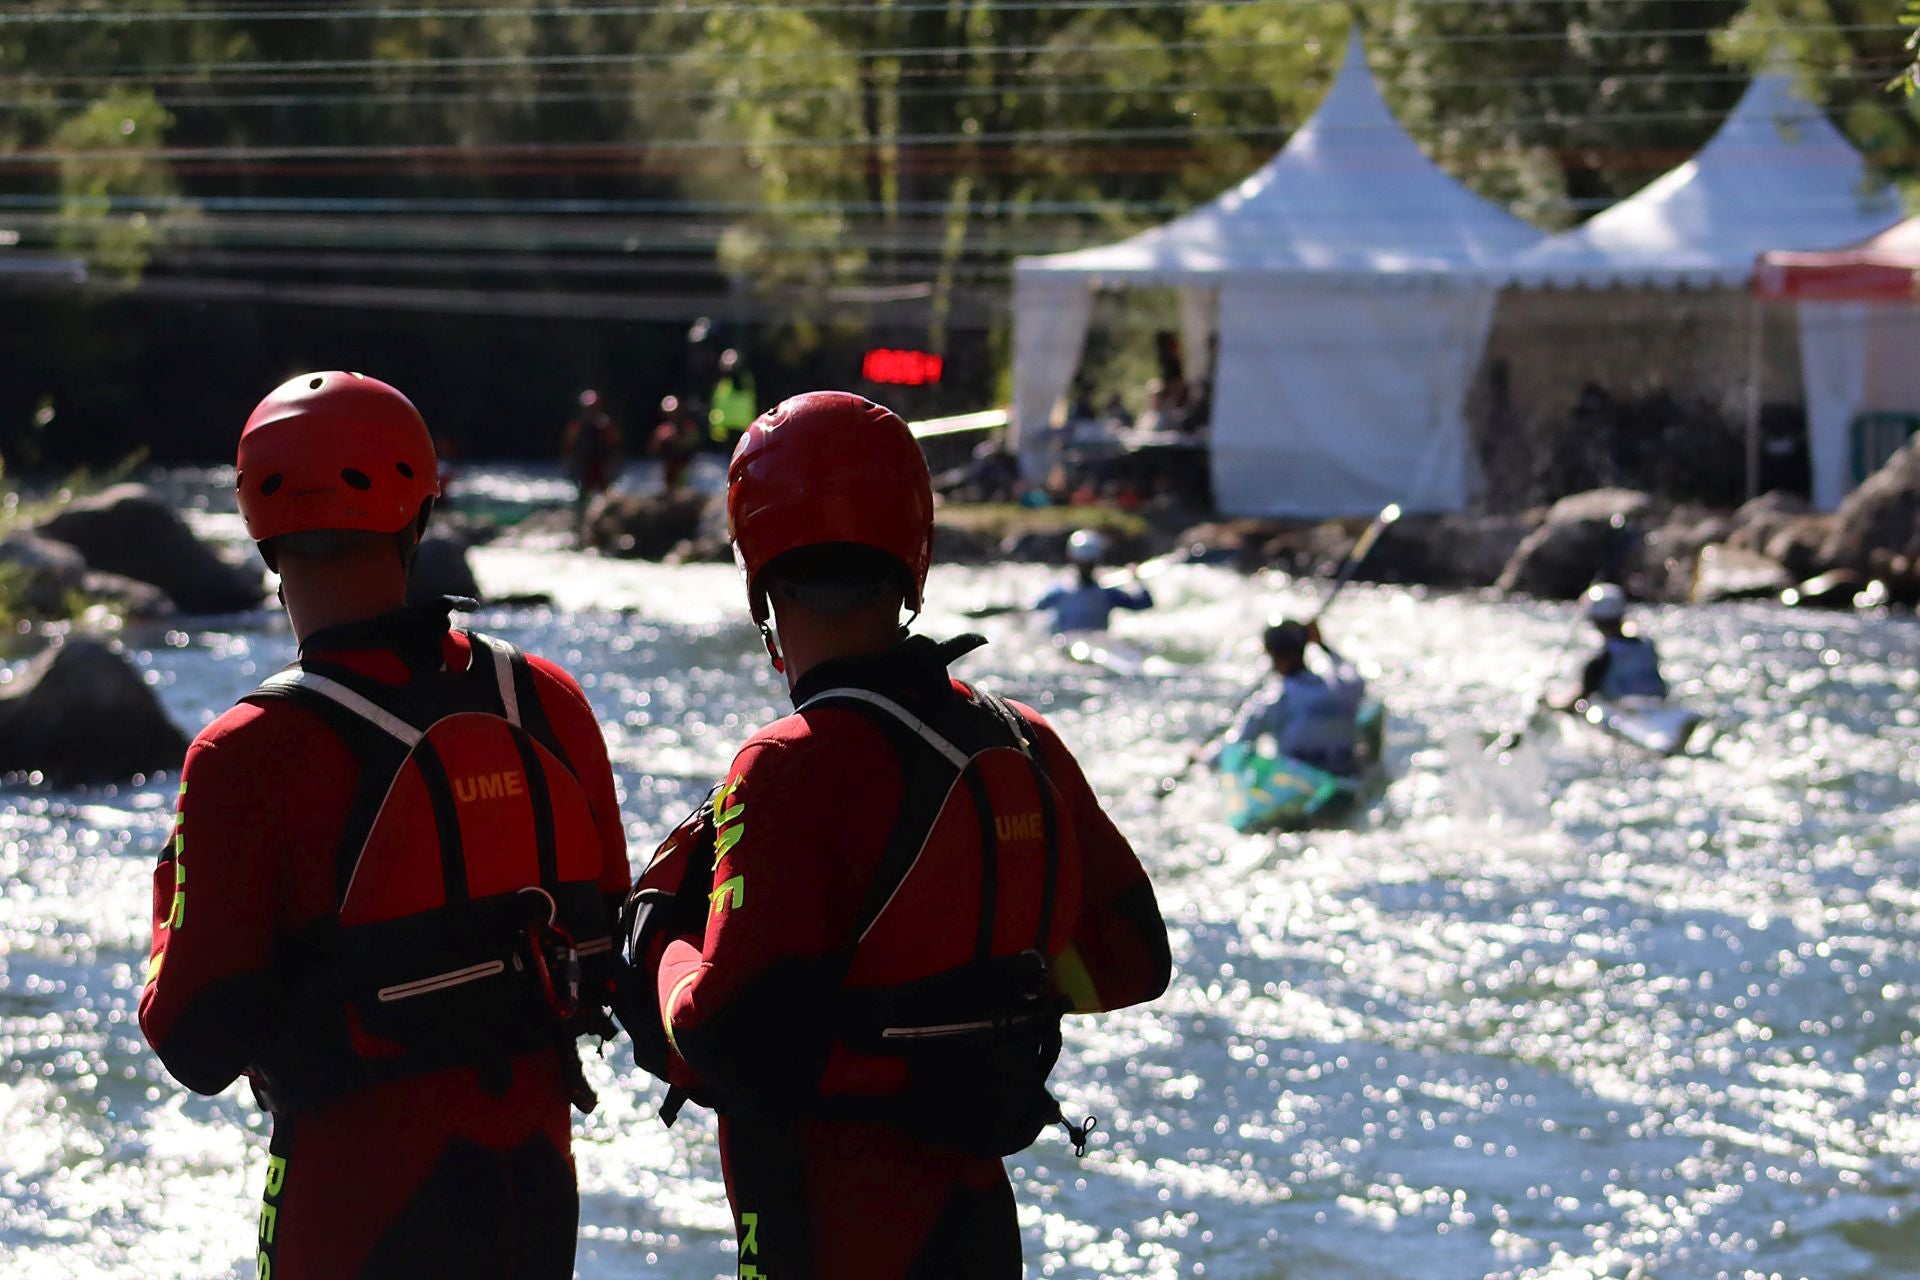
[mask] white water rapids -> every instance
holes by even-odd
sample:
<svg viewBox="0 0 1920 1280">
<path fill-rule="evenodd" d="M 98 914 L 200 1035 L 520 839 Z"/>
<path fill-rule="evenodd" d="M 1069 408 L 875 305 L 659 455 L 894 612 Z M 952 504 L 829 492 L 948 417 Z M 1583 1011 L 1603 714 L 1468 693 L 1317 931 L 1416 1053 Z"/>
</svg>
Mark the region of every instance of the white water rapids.
<svg viewBox="0 0 1920 1280">
<path fill-rule="evenodd" d="M 985 622 L 996 642 L 964 661 L 959 674 L 1036 704 L 1055 721 L 1151 870 L 1172 930 L 1178 976 L 1158 1004 L 1072 1024 L 1057 1083 L 1069 1113 L 1098 1113 L 1102 1135 L 1082 1162 L 1053 1134 L 1013 1161 L 1031 1275 L 1213 1277 L 1882 1277 L 1920 1274 L 1920 680 L 1916 623 L 1745 606 L 1641 611 L 1681 699 L 1710 715 L 1722 733 L 1705 757 L 1661 762 L 1591 738 L 1540 732 L 1505 766 L 1480 755 L 1480 732 L 1508 725 L 1564 656 L 1565 609 L 1359 585 L 1328 616 L 1327 636 L 1370 671 L 1390 710 L 1391 790 L 1349 830 L 1242 838 L 1223 825 L 1215 782 L 1198 773 L 1159 805 L 1153 785 L 1219 724 L 1256 668 L 1259 627 L 1276 608 L 1309 609 L 1323 586 L 1187 566 L 1154 580 L 1158 609 L 1118 621 L 1117 635 L 1167 659 L 1132 677 L 1071 663 L 1014 617 Z M 171 816 L 172 782 L 137 788 L 0 792 L 0 1272 L 17 1280 L 249 1276 L 265 1131 L 240 1087 L 212 1100 L 186 1095 L 144 1047 L 134 1016 L 148 936 L 148 869 Z M 505 547 L 474 556 L 489 591 L 551 591 L 555 609 L 482 612 L 475 622 L 578 672 L 606 725 L 637 863 L 704 790 L 749 730 L 786 709 L 727 566 L 672 568 Z M 669 1131 L 651 1116 L 658 1092 L 617 1045 L 591 1067 L 603 1102 L 575 1127 L 583 1199 L 578 1271 L 585 1278 L 731 1275 L 731 1237 L 708 1114 L 693 1108 Z M 137 654 L 176 720 L 196 730 L 291 655 L 290 636 L 266 614 L 154 637 Z M 1034 597 L 1050 574 L 1026 568 L 935 570 L 923 632 L 959 632 L 965 608 Z"/>
</svg>

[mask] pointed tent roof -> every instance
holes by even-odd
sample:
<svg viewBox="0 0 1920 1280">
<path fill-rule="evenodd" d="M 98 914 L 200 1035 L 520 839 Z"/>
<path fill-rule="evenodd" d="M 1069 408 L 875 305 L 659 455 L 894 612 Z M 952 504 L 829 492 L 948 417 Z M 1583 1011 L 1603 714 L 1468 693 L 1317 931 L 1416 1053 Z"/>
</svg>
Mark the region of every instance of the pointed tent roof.
<svg viewBox="0 0 1920 1280">
<path fill-rule="evenodd" d="M 1550 287 L 1741 287 L 1751 279 L 1757 254 L 1776 249 L 1823 250 L 1855 243 L 1887 227 L 1902 214 L 1898 195 L 1891 187 L 1869 188 L 1862 158 L 1817 107 L 1796 96 L 1788 76 L 1771 70 L 1755 78 L 1720 128 L 1694 158 L 1574 229 L 1551 238 L 1520 256 L 1514 263 L 1514 283 Z"/>
<path fill-rule="evenodd" d="M 1491 276 L 1516 253 L 1543 239 L 1543 233 L 1470 191 L 1428 159 L 1389 111 L 1366 64 L 1364 45 L 1357 27 L 1350 36 L 1343 65 L 1323 103 L 1277 155 L 1231 190 L 1173 221 L 1111 245 L 1017 261 L 1016 270 L 1132 279 L 1168 285 L 1242 274 L 1310 274 L 1318 277 Z"/>
</svg>

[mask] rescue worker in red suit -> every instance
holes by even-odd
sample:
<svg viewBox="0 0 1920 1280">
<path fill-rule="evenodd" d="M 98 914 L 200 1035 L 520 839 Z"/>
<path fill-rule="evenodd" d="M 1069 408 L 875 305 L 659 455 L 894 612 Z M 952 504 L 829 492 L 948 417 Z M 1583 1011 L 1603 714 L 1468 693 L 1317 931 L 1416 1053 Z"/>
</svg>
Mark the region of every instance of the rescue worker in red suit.
<svg viewBox="0 0 1920 1280">
<path fill-rule="evenodd" d="M 1171 976 L 1166 930 L 1142 864 L 1102 809 L 1072 755 L 1039 714 L 953 680 L 947 666 L 983 641 L 974 635 L 943 643 L 905 633 L 901 609 L 918 612 L 930 560 L 932 506 L 928 469 L 906 425 L 892 412 L 852 394 L 821 391 L 790 399 L 757 419 L 730 460 L 727 510 L 752 609 L 797 709 L 751 737 L 706 805 L 664 842 L 629 901 L 627 949 L 650 1006 L 620 1005 L 640 1062 L 674 1083 L 668 1115 L 682 1093 L 715 1106 L 743 1278 L 1018 1278 L 1023 1269 L 1013 1193 L 1002 1159 L 1063 1118 L 1044 1081 L 1059 1051 L 1059 1019 L 1154 999 Z"/>
<path fill-rule="evenodd" d="M 198 734 L 185 760 L 177 819 L 154 876 L 152 955 L 138 1013 L 144 1033 L 174 1077 L 198 1093 L 218 1093 L 244 1073 L 274 1118 L 257 1245 L 260 1280 L 432 1277 L 568 1278 L 572 1272 L 579 1203 L 570 1154 L 570 1103 L 591 1106 L 574 1049 L 612 966 L 611 924 L 629 874 L 612 775 L 596 720 L 576 683 L 557 666 L 448 624 L 449 603 L 405 608 L 408 568 L 437 492 L 434 447 L 417 410 L 398 390 L 360 374 L 330 371 L 294 378 L 259 403 L 239 440 L 238 506 L 269 564 L 278 571 L 300 658 Z"/>
</svg>

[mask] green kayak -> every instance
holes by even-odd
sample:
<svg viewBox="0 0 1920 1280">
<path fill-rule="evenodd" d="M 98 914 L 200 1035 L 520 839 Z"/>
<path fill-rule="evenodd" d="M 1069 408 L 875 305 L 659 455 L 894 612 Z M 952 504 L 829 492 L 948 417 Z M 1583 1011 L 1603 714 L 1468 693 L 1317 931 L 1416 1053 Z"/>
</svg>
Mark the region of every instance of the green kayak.
<svg viewBox="0 0 1920 1280">
<path fill-rule="evenodd" d="M 1223 750 L 1218 762 L 1228 799 L 1228 823 L 1242 833 L 1292 830 L 1336 820 L 1350 810 L 1377 778 L 1385 730 L 1385 709 L 1371 698 L 1363 703 L 1356 718 L 1358 770 L 1352 776 L 1336 775 L 1292 758 L 1258 751 L 1253 743 L 1234 743 Z"/>
</svg>

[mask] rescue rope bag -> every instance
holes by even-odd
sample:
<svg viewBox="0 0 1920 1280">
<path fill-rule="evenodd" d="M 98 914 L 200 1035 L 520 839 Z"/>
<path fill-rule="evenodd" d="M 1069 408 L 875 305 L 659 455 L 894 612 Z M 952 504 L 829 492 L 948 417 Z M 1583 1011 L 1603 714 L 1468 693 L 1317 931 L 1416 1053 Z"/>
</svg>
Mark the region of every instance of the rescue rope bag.
<svg viewBox="0 0 1920 1280">
<path fill-rule="evenodd" d="M 842 975 L 855 974 L 862 944 L 882 922 L 928 850 L 965 841 L 976 849 L 981 907 L 969 961 L 913 982 L 888 986 L 855 986 L 844 982 L 838 1025 L 841 1042 L 858 1052 L 894 1058 L 906 1064 L 910 1084 L 902 1095 L 829 1102 L 825 1110 L 886 1120 L 931 1145 L 982 1155 L 1004 1156 L 1023 1150 L 1050 1124 L 1062 1124 L 1080 1151 L 1094 1123 L 1068 1124 L 1046 1083 L 1061 1051 L 1061 1017 L 1067 1003 L 1052 986 L 1050 956 L 1056 952 L 1054 919 L 1061 874 L 1060 797 L 1042 767 L 1025 721 L 1003 700 L 984 694 L 954 699 L 929 724 L 886 696 L 845 687 L 819 693 L 800 707 L 839 706 L 868 718 L 887 736 L 899 758 L 907 790 L 902 810 L 837 966 Z M 1031 944 L 1015 952 L 995 948 L 1002 868 L 1000 826 L 989 788 L 990 773 L 1008 783 L 1010 769 L 1022 770 L 1038 819 L 1042 868 Z"/>
<path fill-rule="evenodd" d="M 286 699 L 310 709 L 346 740 L 361 765 L 359 787 L 335 858 L 335 914 L 291 949 L 296 990 L 287 1028 L 253 1073 L 263 1100 L 275 1113 L 307 1109 L 371 1083 L 464 1065 L 477 1066 L 489 1087 L 505 1088 L 514 1056 L 546 1049 L 561 1051 L 576 1105 L 591 1111 L 594 1099 L 578 1067 L 575 1036 L 612 1033 L 590 992 L 603 990 L 613 952 L 606 906 L 599 888 L 600 842 L 585 792 L 545 719 L 526 658 L 507 644 L 471 634 L 472 656 L 466 671 L 423 673 L 403 687 L 386 686 L 338 666 L 306 662 L 269 679 L 246 700 Z"/>
</svg>

